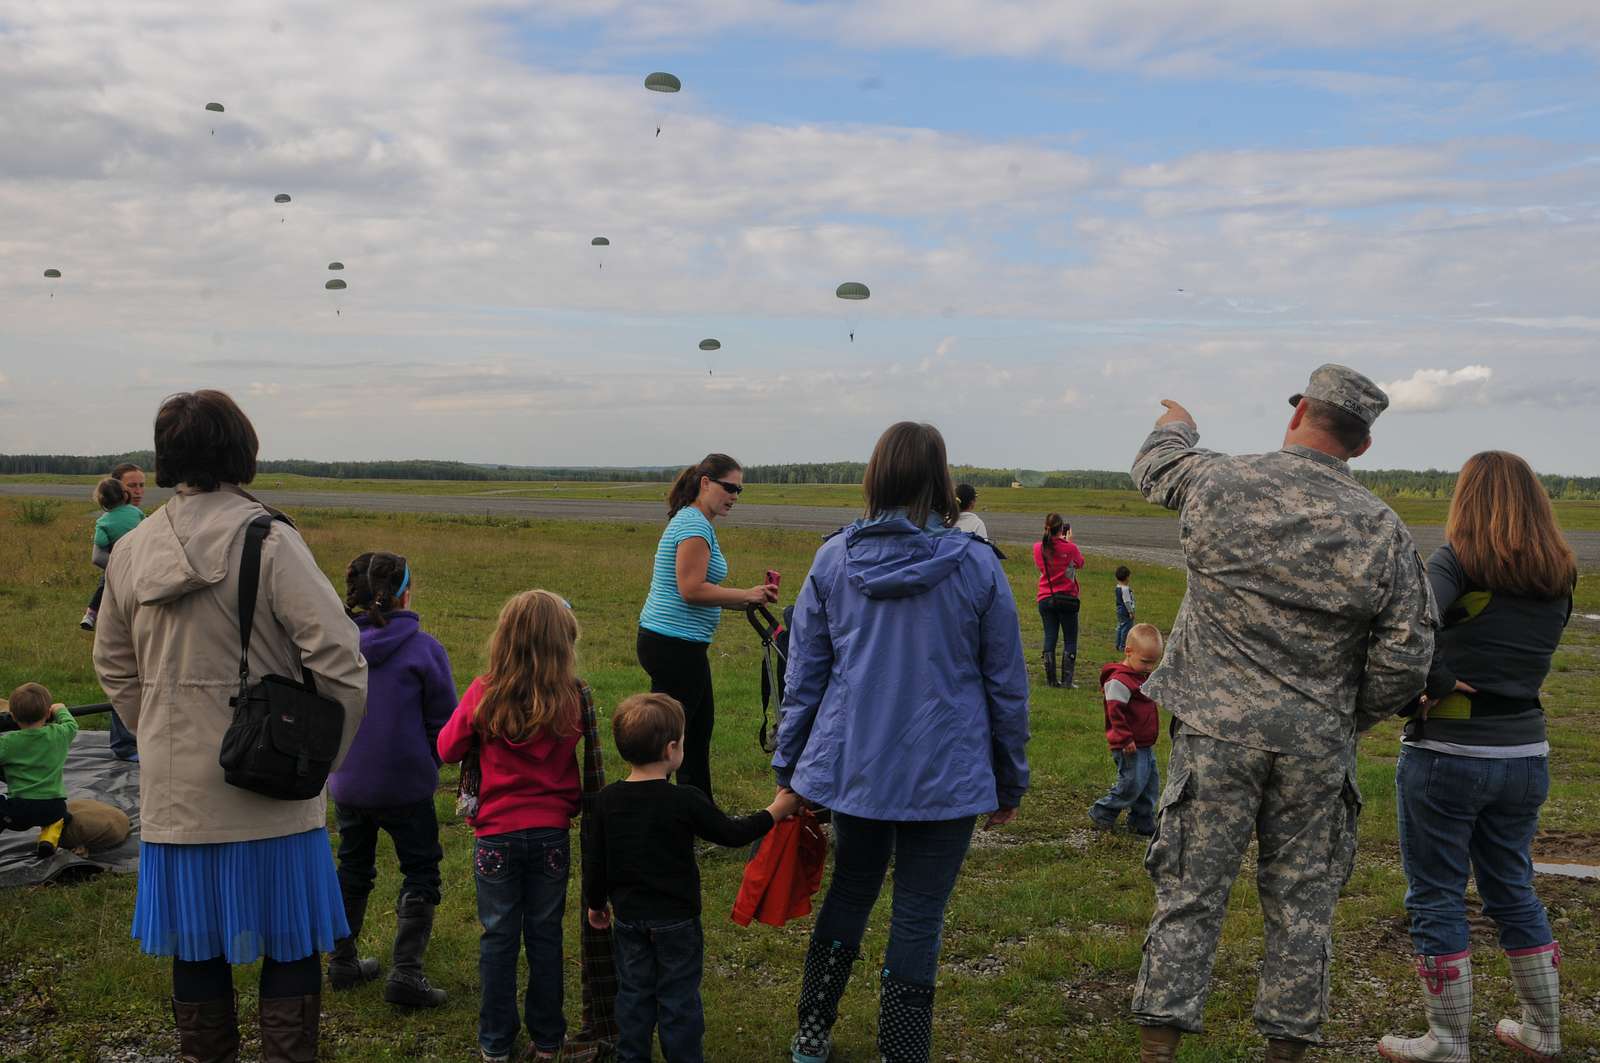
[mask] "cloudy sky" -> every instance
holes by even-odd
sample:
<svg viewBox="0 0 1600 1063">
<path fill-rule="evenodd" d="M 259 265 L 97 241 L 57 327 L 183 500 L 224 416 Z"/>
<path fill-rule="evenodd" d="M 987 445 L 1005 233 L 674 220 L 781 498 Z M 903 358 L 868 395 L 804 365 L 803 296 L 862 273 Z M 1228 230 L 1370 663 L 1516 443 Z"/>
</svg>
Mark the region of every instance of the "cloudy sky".
<svg viewBox="0 0 1600 1063">
<path fill-rule="evenodd" d="M 144 446 L 161 396 L 202 385 L 233 391 L 259 426 L 265 457 L 430 457 L 537 464 L 671 464 L 723 449 L 748 462 L 862 458 L 890 420 L 929 419 L 944 428 L 954 460 L 999 466 L 1124 468 L 1164 395 L 1189 403 L 1209 445 L 1238 451 L 1275 446 L 1288 412 L 1284 400 L 1321 361 L 1345 361 L 1391 387 L 1369 467 L 1451 467 L 1485 446 L 1518 450 L 1543 471 L 1600 474 L 1600 5 L 1574 0 L 1325 0 L 1317 4 L 1251 0 L 814 0 L 544 0 L 528 3 L 0 0 L 0 451 L 95 453 Z M 649 71 L 674 71 L 685 87 L 671 98 L 643 90 Z M 325 266 L 337 258 L 349 285 L 336 315 Z M 872 286 L 864 305 L 832 297 L 847 279 Z M 603 269 L 588 241 L 610 238 Z"/>
</svg>

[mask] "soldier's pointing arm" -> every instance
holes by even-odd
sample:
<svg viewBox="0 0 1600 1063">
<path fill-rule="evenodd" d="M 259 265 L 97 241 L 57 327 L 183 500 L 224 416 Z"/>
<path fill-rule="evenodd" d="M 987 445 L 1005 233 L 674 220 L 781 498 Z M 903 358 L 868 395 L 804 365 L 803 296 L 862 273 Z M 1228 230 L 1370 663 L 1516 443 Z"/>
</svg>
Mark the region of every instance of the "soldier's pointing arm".
<svg viewBox="0 0 1600 1063">
<path fill-rule="evenodd" d="M 1356 730 L 1363 731 L 1389 717 L 1424 690 L 1433 653 L 1437 612 L 1422 561 L 1407 529 L 1397 525 L 1389 559 L 1389 596 L 1373 623 L 1366 667 L 1356 705 Z"/>
<path fill-rule="evenodd" d="M 1191 489 L 1205 470 L 1224 457 L 1218 453 L 1197 448 L 1199 432 L 1194 424 L 1182 420 L 1156 426 L 1143 443 L 1131 471 L 1132 479 L 1146 500 L 1172 510 L 1182 510 Z"/>
</svg>

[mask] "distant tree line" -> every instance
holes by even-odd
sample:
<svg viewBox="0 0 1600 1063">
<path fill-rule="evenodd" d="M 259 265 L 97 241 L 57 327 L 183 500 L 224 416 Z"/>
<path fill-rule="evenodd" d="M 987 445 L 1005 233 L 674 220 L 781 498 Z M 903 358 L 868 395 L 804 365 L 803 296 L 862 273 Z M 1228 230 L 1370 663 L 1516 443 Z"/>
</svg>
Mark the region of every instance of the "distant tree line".
<svg viewBox="0 0 1600 1063">
<path fill-rule="evenodd" d="M 366 462 L 328 462 L 292 459 L 260 462 L 259 472 L 343 479 L 372 479 L 502 481 L 653 482 L 669 480 L 681 470 L 681 466 L 567 467 L 478 464 L 453 461 L 409 460 Z M 1047 471 L 952 465 L 954 478 L 981 487 L 1007 487 L 1016 482 L 1028 487 L 1079 489 L 1128 489 L 1133 486 L 1126 471 L 1094 470 Z M 94 475 L 123 462 L 132 462 L 150 470 L 155 464 L 152 450 L 107 455 L 0 455 L 0 474 Z M 745 481 L 762 484 L 860 484 L 866 468 L 861 461 L 754 465 L 745 467 Z M 1449 498 L 1457 473 L 1445 470 L 1357 470 L 1355 478 L 1381 496 Z M 1600 478 L 1545 475 L 1540 477 L 1553 499 L 1600 500 Z"/>
</svg>

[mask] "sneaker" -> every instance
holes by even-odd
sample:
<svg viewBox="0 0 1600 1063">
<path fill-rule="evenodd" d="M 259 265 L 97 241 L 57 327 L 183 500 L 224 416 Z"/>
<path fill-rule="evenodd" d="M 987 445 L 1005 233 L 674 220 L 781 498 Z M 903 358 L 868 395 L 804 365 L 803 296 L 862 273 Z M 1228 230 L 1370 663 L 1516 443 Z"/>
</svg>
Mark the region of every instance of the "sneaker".
<svg viewBox="0 0 1600 1063">
<path fill-rule="evenodd" d="M 79 623 L 80 629 L 87 631 L 95 631 L 97 614 L 95 610 L 91 609 L 87 609 Z"/>
</svg>

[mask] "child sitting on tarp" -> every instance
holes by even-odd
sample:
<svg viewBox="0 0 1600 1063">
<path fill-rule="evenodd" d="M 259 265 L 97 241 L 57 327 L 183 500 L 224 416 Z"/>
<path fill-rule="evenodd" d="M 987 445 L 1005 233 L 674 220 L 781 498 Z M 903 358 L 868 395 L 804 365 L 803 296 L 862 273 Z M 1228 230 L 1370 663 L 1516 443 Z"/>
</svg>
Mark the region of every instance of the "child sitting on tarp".
<svg viewBox="0 0 1600 1063">
<path fill-rule="evenodd" d="M 11 830 L 42 828 L 37 851 L 40 859 L 50 858 L 57 848 L 68 812 L 63 773 L 71 741 L 79 726 L 63 704 L 52 704 L 49 691 L 38 683 L 25 683 L 12 692 L 8 704 L 18 729 L 0 734 L 0 765 L 8 784 L 8 793 L 0 797 L 0 829 Z"/>
</svg>

